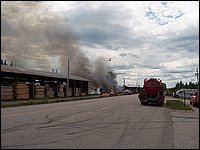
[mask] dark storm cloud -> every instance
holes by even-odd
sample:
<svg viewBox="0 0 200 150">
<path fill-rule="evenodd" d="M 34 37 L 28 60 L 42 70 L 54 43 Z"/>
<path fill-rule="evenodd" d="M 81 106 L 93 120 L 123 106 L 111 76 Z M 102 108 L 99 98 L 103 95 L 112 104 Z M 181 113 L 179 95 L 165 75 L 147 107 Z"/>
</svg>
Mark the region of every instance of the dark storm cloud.
<svg viewBox="0 0 200 150">
<path fill-rule="evenodd" d="M 74 15 L 70 19 L 70 21 L 73 26 L 74 31 L 77 33 L 82 42 L 86 45 L 91 45 L 95 46 L 97 44 L 102 46 L 111 50 L 118 50 L 121 48 L 128 48 L 134 45 L 136 47 L 140 45 L 143 41 L 137 35 L 129 34 L 131 33 L 129 29 L 119 23 L 116 23 L 116 20 L 124 19 L 123 12 L 121 15 L 120 12 L 120 8 L 118 11 L 117 8 L 113 5 L 114 6 L 110 6 L 104 5 L 103 4 L 97 9 L 88 9 L 88 7 L 80 6 L 69 12 L 70 13 Z M 140 37 L 143 38 L 145 37 Z"/>
<path fill-rule="evenodd" d="M 131 70 L 135 68 L 135 64 L 125 64 L 123 65 L 113 66 L 113 69 L 116 70 L 128 70 L 126 71 Z"/>
<path fill-rule="evenodd" d="M 141 58 L 137 55 L 132 53 L 128 53 L 129 56 L 135 58 Z"/>
<path fill-rule="evenodd" d="M 103 30 L 100 24 L 96 27 L 92 27 L 88 29 L 83 27 L 78 28 L 83 30 L 79 32 L 78 35 L 83 42 L 87 45 L 91 45 L 91 42 L 93 45 L 97 44 L 102 46 L 111 50 L 119 50 L 120 48 L 124 48 L 124 49 L 128 47 L 128 48 L 132 45 L 138 46 L 137 45 L 142 42 L 138 39 L 129 37 L 126 35 L 130 34 L 128 30 L 119 26 L 117 28 L 116 24 L 115 26 L 108 23 L 109 24 L 103 25 Z"/>
<path fill-rule="evenodd" d="M 137 55 L 132 53 L 120 53 L 119 56 L 123 57 L 128 56 L 126 57 L 137 58 L 141 58 Z"/>
<path fill-rule="evenodd" d="M 5 20 L 1 20 L 1 35 L 6 36 L 16 36 L 17 35 L 17 31 Z"/>
<path fill-rule="evenodd" d="M 171 70 L 166 72 L 171 73 L 173 74 L 174 73 L 181 73 L 182 74 L 189 73 L 193 72 L 193 69 L 189 69 L 191 70 Z"/>
<path fill-rule="evenodd" d="M 125 53 L 120 53 L 119 56 L 124 57 L 128 55 Z"/>
<path fill-rule="evenodd" d="M 91 46 L 95 48 L 99 45 L 100 46 L 110 50 L 115 50 L 117 51 L 123 49 L 128 49 L 134 51 L 134 48 L 138 49 L 139 47 L 144 48 L 146 44 L 152 45 L 153 49 L 158 48 L 162 51 L 172 52 L 185 51 L 189 52 L 193 51 L 197 52 L 198 48 L 198 41 L 199 37 L 198 33 L 198 28 L 187 28 L 182 32 L 181 32 L 176 35 L 175 33 L 163 35 L 164 37 L 164 41 L 162 38 L 154 36 L 150 36 L 146 34 L 134 31 L 134 32 L 121 23 L 126 17 L 121 9 L 117 9 L 113 4 L 113 6 L 109 6 L 102 4 L 97 9 L 93 9 L 82 4 L 74 9 L 70 13 L 74 15 L 70 19 L 70 21 L 73 26 L 74 31 L 75 31 L 84 45 Z M 141 58 L 136 56 L 137 55 L 132 55 L 132 57 Z"/>
<path fill-rule="evenodd" d="M 159 43 L 167 50 L 171 52 L 185 51 L 193 53 L 198 53 L 199 51 L 199 29 L 197 28 L 187 28 L 187 29 L 181 32 L 177 35 L 170 35 L 164 40 Z"/>
</svg>

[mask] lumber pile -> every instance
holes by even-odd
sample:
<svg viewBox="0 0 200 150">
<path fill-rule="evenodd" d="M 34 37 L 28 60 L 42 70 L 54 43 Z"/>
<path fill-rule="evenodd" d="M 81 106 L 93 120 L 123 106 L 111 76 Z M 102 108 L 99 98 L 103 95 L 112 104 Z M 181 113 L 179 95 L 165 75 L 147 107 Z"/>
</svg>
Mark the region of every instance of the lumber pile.
<svg viewBox="0 0 200 150">
<path fill-rule="evenodd" d="M 46 97 L 45 96 L 45 86 L 37 85 L 35 87 L 35 98 L 37 99 Z"/>
<path fill-rule="evenodd" d="M 15 99 L 20 100 L 29 99 L 29 85 L 24 83 L 18 83 L 14 85 L 14 95 Z"/>
<path fill-rule="evenodd" d="M 13 86 L 1 86 L 1 100 L 13 100 L 14 98 L 14 93 Z"/>
<path fill-rule="evenodd" d="M 81 89 L 79 88 L 75 88 L 75 91 L 74 96 L 80 96 L 81 94 Z"/>
<path fill-rule="evenodd" d="M 53 87 L 49 87 L 49 85 L 47 83 L 45 86 L 46 90 L 45 91 L 46 95 L 45 96 L 49 98 L 53 98 L 54 96 L 54 91 Z"/>
<path fill-rule="evenodd" d="M 60 97 L 64 97 L 64 85 L 62 84 L 60 84 L 58 88 L 57 96 Z"/>
<path fill-rule="evenodd" d="M 68 94 L 67 92 L 68 96 L 72 96 L 72 88 L 70 86 L 68 89 Z"/>
<path fill-rule="evenodd" d="M 81 96 L 86 96 L 86 93 L 81 93 Z"/>
</svg>

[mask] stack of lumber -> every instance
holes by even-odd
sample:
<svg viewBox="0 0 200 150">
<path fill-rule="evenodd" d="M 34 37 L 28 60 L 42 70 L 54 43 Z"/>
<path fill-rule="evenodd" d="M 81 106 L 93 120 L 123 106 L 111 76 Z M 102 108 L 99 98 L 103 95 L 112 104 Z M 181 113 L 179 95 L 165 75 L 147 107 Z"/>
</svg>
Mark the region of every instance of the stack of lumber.
<svg viewBox="0 0 200 150">
<path fill-rule="evenodd" d="M 86 93 L 81 93 L 82 96 L 86 96 Z"/>
<path fill-rule="evenodd" d="M 46 97 L 45 96 L 45 86 L 37 85 L 35 87 L 35 98 L 37 99 Z"/>
<path fill-rule="evenodd" d="M 1 100 L 13 100 L 14 98 L 14 91 L 12 86 L 1 86 Z"/>
<path fill-rule="evenodd" d="M 46 96 L 50 98 L 53 98 L 54 96 L 54 91 L 52 87 L 48 87 L 46 92 Z"/>
<path fill-rule="evenodd" d="M 74 96 L 80 96 L 81 95 L 80 88 L 75 88 L 75 91 Z"/>
<path fill-rule="evenodd" d="M 14 94 L 16 99 L 18 100 L 25 99 L 29 99 L 29 85 L 28 85 L 24 83 L 18 83 L 14 85 Z"/>
<path fill-rule="evenodd" d="M 62 84 L 60 84 L 58 90 L 57 94 L 59 94 L 56 96 L 60 97 L 64 97 L 64 89 L 63 91 L 64 85 Z"/>
<path fill-rule="evenodd" d="M 64 97 L 64 92 L 62 92 L 58 91 L 58 95 L 56 96 L 60 97 Z"/>
<path fill-rule="evenodd" d="M 72 88 L 70 86 L 68 89 L 68 94 L 67 92 L 68 96 L 72 96 Z"/>
</svg>

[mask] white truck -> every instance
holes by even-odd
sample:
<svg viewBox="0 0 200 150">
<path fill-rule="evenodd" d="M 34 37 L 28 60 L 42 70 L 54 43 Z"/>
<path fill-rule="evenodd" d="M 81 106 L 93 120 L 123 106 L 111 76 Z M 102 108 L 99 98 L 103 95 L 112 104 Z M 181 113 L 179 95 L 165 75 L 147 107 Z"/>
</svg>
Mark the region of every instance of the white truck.
<svg viewBox="0 0 200 150">
<path fill-rule="evenodd" d="M 185 94 L 185 98 L 190 98 L 195 91 L 198 91 L 198 89 L 181 89 L 177 91 L 176 91 L 174 95 L 175 98 L 184 98 L 184 92 Z"/>
</svg>

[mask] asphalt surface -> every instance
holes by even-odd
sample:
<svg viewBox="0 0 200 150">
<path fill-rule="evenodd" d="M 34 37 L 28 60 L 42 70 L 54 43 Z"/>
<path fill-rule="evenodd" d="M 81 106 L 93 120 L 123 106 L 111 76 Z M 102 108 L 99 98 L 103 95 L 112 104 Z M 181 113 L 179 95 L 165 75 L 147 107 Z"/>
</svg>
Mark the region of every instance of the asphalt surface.
<svg viewBox="0 0 200 150">
<path fill-rule="evenodd" d="M 56 149 L 187 149 L 199 149 L 199 108 L 195 108 L 194 111 L 174 111 L 153 105 L 145 106 L 140 104 L 136 95 L 129 95 L 125 96 L 121 96 L 95 99 L 64 102 L 57 103 L 7 108 L 1 108 L 1 148 L 4 149 Z M 167 99 L 171 99 L 170 97 L 166 97 Z"/>
</svg>

